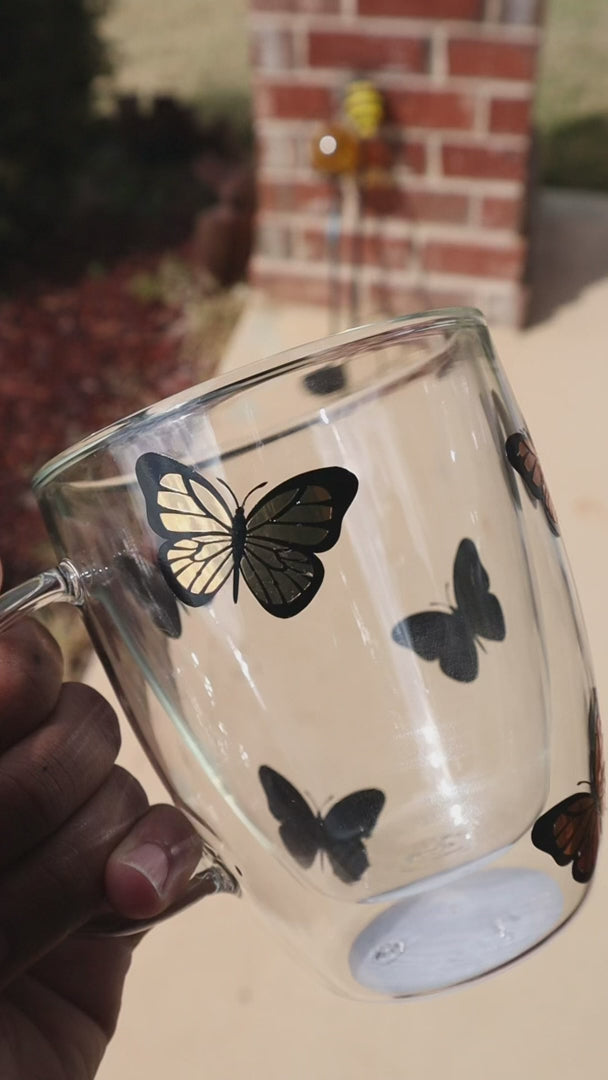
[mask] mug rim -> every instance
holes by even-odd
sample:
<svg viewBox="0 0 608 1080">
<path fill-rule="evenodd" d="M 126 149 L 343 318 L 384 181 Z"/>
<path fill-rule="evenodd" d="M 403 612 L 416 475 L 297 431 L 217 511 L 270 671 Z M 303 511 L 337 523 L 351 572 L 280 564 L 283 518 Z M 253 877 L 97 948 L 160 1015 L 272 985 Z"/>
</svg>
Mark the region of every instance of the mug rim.
<svg viewBox="0 0 608 1080">
<path fill-rule="evenodd" d="M 359 344 L 363 347 L 375 340 L 388 345 L 408 335 L 451 326 L 471 326 L 487 330 L 487 323 L 482 311 L 473 307 L 450 307 L 418 312 L 348 329 L 290 348 L 219 374 L 142 408 L 84 437 L 47 461 L 35 472 L 30 485 L 38 497 L 43 489 L 65 469 L 72 466 L 111 442 L 129 426 L 168 416 L 194 400 L 198 400 L 201 406 L 214 403 L 238 389 L 242 390 L 266 380 L 305 367 L 312 362 L 319 363 L 339 360 L 339 354 L 346 346 Z"/>
</svg>

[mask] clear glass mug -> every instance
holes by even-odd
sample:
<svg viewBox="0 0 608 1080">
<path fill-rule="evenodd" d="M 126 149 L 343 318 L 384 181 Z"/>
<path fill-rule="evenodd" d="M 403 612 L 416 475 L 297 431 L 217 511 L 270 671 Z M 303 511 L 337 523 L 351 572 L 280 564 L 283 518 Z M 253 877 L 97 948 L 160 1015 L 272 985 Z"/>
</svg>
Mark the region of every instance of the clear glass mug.
<svg viewBox="0 0 608 1080">
<path fill-rule="evenodd" d="M 582 623 L 558 527 L 537 458 L 478 311 L 454 308 L 347 332 L 220 377 L 143 411 L 81 442 L 42 468 L 33 485 L 60 561 L 58 566 L 0 599 L 0 628 L 21 613 L 54 600 L 76 603 L 127 715 L 176 803 L 191 817 L 205 841 L 206 863 L 192 883 L 190 899 L 211 889 L 250 896 L 265 919 L 338 990 L 357 999 L 407 997 L 461 984 L 511 962 L 550 936 L 579 906 L 593 872 L 600 828 L 602 768 L 596 698 Z"/>
</svg>

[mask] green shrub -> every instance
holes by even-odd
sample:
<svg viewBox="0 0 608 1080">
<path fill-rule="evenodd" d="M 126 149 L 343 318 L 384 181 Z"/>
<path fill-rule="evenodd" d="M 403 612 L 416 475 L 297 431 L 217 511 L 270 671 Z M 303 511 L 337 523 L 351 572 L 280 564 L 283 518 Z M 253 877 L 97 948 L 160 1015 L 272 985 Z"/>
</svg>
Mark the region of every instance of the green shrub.
<svg viewBox="0 0 608 1080">
<path fill-rule="evenodd" d="M 556 124 L 541 132 L 540 143 L 542 181 L 547 185 L 590 190 L 608 191 L 608 113 L 598 113 L 569 120 Z"/>
<path fill-rule="evenodd" d="M 93 84 L 97 76 L 109 70 L 108 56 L 97 32 L 97 22 L 107 5 L 107 0 L 0 0 L 0 262 L 20 254 L 29 245 L 35 245 L 40 237 L 52 234 L 70 196 L 71 184 L 85 152 L 87 132 L 92 113 Z"/>
</svg>

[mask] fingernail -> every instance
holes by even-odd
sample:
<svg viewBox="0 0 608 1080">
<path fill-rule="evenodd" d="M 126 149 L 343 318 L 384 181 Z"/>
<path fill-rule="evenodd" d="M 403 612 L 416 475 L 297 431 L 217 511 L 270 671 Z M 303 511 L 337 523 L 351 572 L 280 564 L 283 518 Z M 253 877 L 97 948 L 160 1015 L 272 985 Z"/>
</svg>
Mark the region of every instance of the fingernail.
<svg viewBox="0 0 608 1080">
<path fill-rule="evenodd" d="M 166 853 L 162 847 L 153 843 L 144 843 L 130 852 L 120 860 L 124 864 L 134 869 L 147 878 L 156 891 L 160 895 L 166 883 L 170 870 L 169 860 Z"/>
</svg>

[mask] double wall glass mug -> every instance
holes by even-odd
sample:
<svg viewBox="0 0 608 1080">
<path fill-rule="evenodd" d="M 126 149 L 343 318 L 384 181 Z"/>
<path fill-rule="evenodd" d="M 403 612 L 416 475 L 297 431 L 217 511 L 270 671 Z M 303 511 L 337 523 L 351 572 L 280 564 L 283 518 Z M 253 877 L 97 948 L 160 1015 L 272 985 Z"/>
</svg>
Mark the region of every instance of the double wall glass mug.
<svg viewBox="0 0 608 1080">
<path fill-rule="evenodd" d="M 603 787 L 598 709 L 584 631 L 554 511 L 534 447 L 478 312 L 455 308 L 347 332 L 221 377 L 153 406 L 81 442 L 42 468 L 33 485 L 58 556 L 58 565 L 0 600 L 0 625 L 53 600 L 79 606 L 92 640 L 140 741 L 174 799 L 201 831 L 207 855 L 191 888 L 250 897 L 265 920 L 340 992 L 360 999 L 404 998 L 455 986 L 507 965 L 552 935 L 579 906 L 592 876 L 598 848 Z"/>
</svg>

